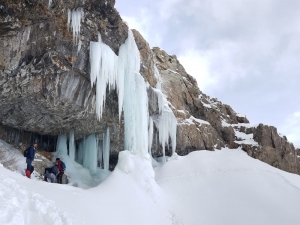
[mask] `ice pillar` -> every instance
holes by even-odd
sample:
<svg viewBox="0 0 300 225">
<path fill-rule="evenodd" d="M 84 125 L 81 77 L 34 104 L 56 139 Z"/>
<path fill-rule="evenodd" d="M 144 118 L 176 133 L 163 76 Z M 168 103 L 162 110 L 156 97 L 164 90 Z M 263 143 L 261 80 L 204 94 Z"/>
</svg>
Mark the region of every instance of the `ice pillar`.
<svg viewBox="0 0 300 225">
<path fill-rule="evenodd" d="M 75 160 L 75 137 L 74 139 L 75 133 L 73 128 L 69 133 L 69 156 L 71 160 Z"/>
<path fill-rule="evenodd" d="M 109 128 L 107 128 L 107 132 L 103 134 L 103 156 L 104 166 L 104 170 L 107 171 L 109 170 L 109 166 L 110 150 L 110 133 Z"/>
<path fill-rule="evenodd" d="M 87 168 L 93 173 L 97 172 L 96 171 L 97 165 L 97 154 L 98 150 L 96 137 L 95 134 L 92 134 L 88 136 L 84 142 L 83 153 L 83 166 Z"/>
<path fill-rule="evenodd" d="M 64 134 L 62 134 L 58 136 L 56 148 L 57 155 L 60 157 L 63 157 L 68 155 L 67 152 L 68 154 L 67 141 L 67 136 Z"/>
</svg>

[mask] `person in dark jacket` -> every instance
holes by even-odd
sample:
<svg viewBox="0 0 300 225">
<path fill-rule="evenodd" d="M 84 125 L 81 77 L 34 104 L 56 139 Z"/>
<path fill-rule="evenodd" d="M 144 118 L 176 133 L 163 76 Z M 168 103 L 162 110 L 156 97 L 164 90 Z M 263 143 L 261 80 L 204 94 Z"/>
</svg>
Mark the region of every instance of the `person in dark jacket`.
<svg viewBox="0 0 300 225">
<path fill-rule="evenodd" d="M 48 181 L 49 178 L 52 184 L 53 182 L 54 184 L 57 175 L 58 175 L 59 172 L 58 167 L 57 165 L 52 166 L 54 167 L 49 168 L 45 168 L 44 181 Z"/>
<path fill-rule="evenodd" d="M 34 160 L 35 154 L 35 150 L 37 146 L 37 143 L 35 142 L 29 147 L 28 152 L 26 159 L 27 168 L 26 171 L 26 176 L 29 178 L 31 178 L 31 175 L 34 169 L 34 167 L 32 165 L 32 161 Z"/>
<path fill-rule="evenodd" d="M 64 173 L 64 169 L 62 165 L 62 160 L 61 162 L 60 158 L 56 158 L 57 168 L 58 166 L 59 174 L 57 176 L 57 183 L 63 184 L 62 183 L 62 177 Z"/>
</svg>

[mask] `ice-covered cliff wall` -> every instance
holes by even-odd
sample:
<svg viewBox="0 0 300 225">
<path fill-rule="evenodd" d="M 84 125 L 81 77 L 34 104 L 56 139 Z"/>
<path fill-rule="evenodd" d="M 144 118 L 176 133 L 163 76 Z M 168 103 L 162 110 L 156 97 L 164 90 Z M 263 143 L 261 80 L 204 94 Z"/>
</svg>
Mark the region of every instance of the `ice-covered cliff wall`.
<svg viewBox="0 0 300 225">
<path fill-rule="evenodd" d="M 77 142 L 93 134 L 103 134 L 110 130 L 110 151 L 112 156 L 117 156 L 118 152 L 124 148 L 124 113 L 120 114 L 121 101 L 119 88 L 101 87 L 101 95 L 105 101 L 105 107 L 101 108 L 97 104 L 97 85 L 92 85 L 91 54 L 95 49 L 91 42 L 98 43 L 100 33 L 102 41 L 112 53 L 119 57 L 121 46 L 128 37 L 128 28 L 115 9 L 113 0 L 90 0 L 82 1 L 60 0 L 24 1 L 10 0 L 6 1 L 0 0 L 0 78 L 0 138 L 18 145 L 37 138 L 42 149 L 55 150 L 57 136 L 75 130 L 74 138 Z M 186 72 L 175 56 L 171 56 L 159 48 L 150 49 L 149 45 L 137 31 L 132 31 L 140 56 L 140 72 L 146 84 L 149 116 L 148 125 L 153 135 L 148 135 L 148 140 L 153 140 L 146 147 L 155 156 L 162 156 L 164 151 L 169 155 L 176 149 L 177 153 L 183 155 L 197 149 L 207 149 L 212 150 L 227 145 L 233 147 L 240 145 L 251 155 L 280 168 L 293 172 L 299 172 L 299 163 L 293 146 L 275 132 L 259 132 L 267 129 L 255 126 L 249 130 L 243 128 L 249 122 L 246 117 L 237 113 L 229 106 L 207 96 L 198 89 L 196 81 Z M 170 118 L 159 120 L 171 112 L 175 115 L 177 122 L 176 140 L 169 140 L 174 123 L 169 123 Z M 259 146 L 242 143 L 241 133 L 252 134 Z M 158 132 L 158 127 L 168 127 L 162 132 Z M 102 111 L 100 122 L 97 110 Z M 269 139 L 277 141 L 263 141 Z"/>
</svg>

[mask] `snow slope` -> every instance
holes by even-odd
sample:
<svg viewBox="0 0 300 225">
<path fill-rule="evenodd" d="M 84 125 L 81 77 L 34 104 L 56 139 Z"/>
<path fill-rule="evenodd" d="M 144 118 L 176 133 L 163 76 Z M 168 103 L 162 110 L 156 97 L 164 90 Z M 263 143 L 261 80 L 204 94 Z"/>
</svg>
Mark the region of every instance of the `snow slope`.
<svg viewBox="0 0 300 225">
<path fill-rule="evenodd" d="M 300 224 L 300 216 L 299 212 L 300 204 L 300 176 L 282 171 L 250 157 L 240 149 L 224 149 L 213 152 L 207 151 L 193 152 L 184 157 L 180 157 L 176 160 L 170 161 L 162 167 L 156 170 L 156 178 L 157 182 L 162 189 L 171 209 L 181 220 L 183 224 L 203 224 L 254 225 L 281 225 L 285 224 L 294 225 Z"/>
<path fill-rule="evenodd" d="M 300 176 L 284 172 L 249 157 L 239 149 L 234 150 L 224 149 L 216 152 L 204 151 L 193 152 L 186 156 L 169 158 L 168 162 L 164 165 L 160 164 L 153 170 L 149 160 L 125 151 L 120 153 L 118 165 L 105 181 L 96 187 L 84 190 L 67 185 L 52 184 L 36 180 L 27 179 L 17 170 L 13 172 L 0 166 L 0 224 L 96 224 L 177 224 L 236 225 L 247 224 L 264 225 L 299 224 L 300 218 L 299 212 L 300 200 Z"/>
<path fill-rule="evenodd" d="M 52 224 L 114 224 L 172 224 L 172 221 L 179 220 L 166 207 L 161 195 L 161 191 L 154 179 L 154 172 L 149 160 L 132 155 L 129 151 L 123 151 L 119 157 L 119 163 L 115 169 L 108 178 L 97 187 L 85 190 L 67 185 L 53 184 L 37 180 L 30 180 L 19 173 L 10 171 L 0 166 L 0 224 Z"/>
</svg>

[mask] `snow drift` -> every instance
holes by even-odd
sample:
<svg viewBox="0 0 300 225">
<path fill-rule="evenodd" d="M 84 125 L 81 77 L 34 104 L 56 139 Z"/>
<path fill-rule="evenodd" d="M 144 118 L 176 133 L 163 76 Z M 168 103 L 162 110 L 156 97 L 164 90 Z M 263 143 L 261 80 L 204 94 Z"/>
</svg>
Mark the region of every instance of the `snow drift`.
<svg viewBox="0 0 300 225">
<path fill-rule="evenodd" d="M 206 150 L 193 152 L 186 156 L 169 158 L 165 164 L 159 164 L 153 169 L 149 159 L 124 150 L 120 153 L 119 162 L 115 169 L 106 180 L 96 187 L 84 190 L 67 185 L 52 184 L 36 180 L 30 180 L 25 177 L 17 170 L 13 172 L 0 166 L 0 224 L 125 224 L 181 224 L 232 225 L 249 224 L 264 225 L 299 224 L 300 217 L 298 210 L 300 203 L 300 177 L 277 169 L 250 157 L 240 149 L 222 149 L 224 150 L 212 152 Z"/>
</svg>

